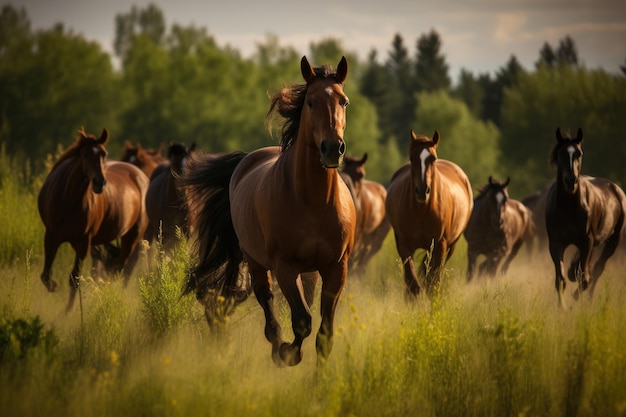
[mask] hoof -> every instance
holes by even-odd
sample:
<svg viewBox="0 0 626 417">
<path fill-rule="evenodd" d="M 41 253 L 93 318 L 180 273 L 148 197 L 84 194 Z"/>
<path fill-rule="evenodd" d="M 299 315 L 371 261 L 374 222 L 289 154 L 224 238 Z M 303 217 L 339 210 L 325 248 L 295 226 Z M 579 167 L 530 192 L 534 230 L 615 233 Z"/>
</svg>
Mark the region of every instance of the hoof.
<svg viewBox="0 0 626 417">
<path fill-rule="evenodd" d="M 43 283 L 46 288 L 49 292 L 55 292 L 57 289 L 58 285 L 54 280 L 50 280 L 46 281 L 42 280 Z"/>
<path fill-rule="evenodd" d="M 280 346 L 279 353 L 281 359 L 285 364 L 289 366 L 293 366 L 297 365 L 301 362 L 302 358 L 302 354 L 301 349 L 297 346 L 293 346 L 287 343 L 284 343 Z"/>
</svg>

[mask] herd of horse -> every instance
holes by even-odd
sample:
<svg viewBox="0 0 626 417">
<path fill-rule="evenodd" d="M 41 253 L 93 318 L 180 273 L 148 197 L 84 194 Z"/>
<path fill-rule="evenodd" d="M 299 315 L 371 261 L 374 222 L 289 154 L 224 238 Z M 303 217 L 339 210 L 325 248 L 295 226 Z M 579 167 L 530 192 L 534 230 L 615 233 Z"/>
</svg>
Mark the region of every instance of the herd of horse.
<svg viewBox="0 0 626 417">
<path fill-rule="evenodd" d="M 457 164 L 436 156 L 442 138 L 437 130 L 431 138 L 410 132 L 409 160 L 395 172 L 387 186 L 365 179 L 366 153 L 360 158 L 346 156 L 345 132 L 349 100 L 343 88 L 349 70 L 344 56 L 334 70 L 328 65 L 313 68 L 304 56 L 300 64 L 304 83 L 286 86 L 272 97 L 267 117 L 269 128 L 277 115 L 282 119 L 280 144 L 249 152 L 206 153 L 179 143 L 169 145 L 166 155 L 127 143 L 120 162 L 107 159 L 108 132 L 105 128 L 99 138 L 80 129 L 76 141 L 60 156 L 41 188 L 37 204 L 45 228 L 42 282 L 50 292 L 58 289 L 50 270 L 59 246 L 68 241 L 75 252 L 67 311 L 72 310 L 84 259 L 91 253 L 94 266 L 98 263 L 128 279 L 137 260 L 140 240 L 159 241 L 165 251 L 177 245 L 177 228 L 193 242 L 194 262 L 183 291 L 195 294 L 212 326 L 253 292 L 265 315 L 265 335 L 272 347 L 272 360 L 279 366 L 298 364 L 302 358 L 302 341 L 312 333 L 311 307 L 317 282 L 321 278 L 321 322 L 316 339 L 318 361 L 325 361 L 332 349 L 334 313 L 348 274 L 364 270 L 392 229 L 404 273 L 407 300 L 417 297 L 424 286 L 429 296 L 437 290 L 443 270 L 462 235 L 467 240 L 467 280 L 474 278 L 477 258 L 484 255 L 478 274 L 493 276 L 505 273 L 523 243 L 543 234 L 555 268 L 555 286 L 562 306 L 565 277 L 579 284 L 575 296 L 589 288 L 591 293 L 609 258 L 614 254 L 625 231 L 626 198 L 622 189 L 608 180 L 581 175 L 582 130 L 572 139 L 557 129 L 551 160 L 556 167 L 556 180 L 541 192 L 521 202 L 508 197 L 509 177 L 504 183 L 490 177 L 475 199 L 468 177 Z M 289 305 L 294 341 L 285 342 L 275 313 L 273 288 L 276 282 Z M 578 249 L 566 273 L 563 255 L 566 247 L 573 245 Z M 416 269 L 414 255 L 419 249 L 423 253 Z M 597 261 L 591 266 L 592 255 L 598 252 Z"/>
</svg>

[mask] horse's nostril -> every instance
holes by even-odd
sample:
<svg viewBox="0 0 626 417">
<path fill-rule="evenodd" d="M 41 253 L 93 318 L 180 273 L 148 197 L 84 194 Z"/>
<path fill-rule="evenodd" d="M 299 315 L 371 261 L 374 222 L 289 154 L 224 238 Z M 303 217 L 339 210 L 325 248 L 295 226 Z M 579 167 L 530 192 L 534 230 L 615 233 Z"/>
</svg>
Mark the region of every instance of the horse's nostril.
<svg viewBox="0 0 626 417">
<path fill-rule="evenodd" d="M 327 152 L 327 147 L 325 142 L 322 142 L 320 148 L 320 150 L 322 154 L 326 154 Z"/>
<path fill-rule="evenodd" d="M 429 186 L 427 186 L 426 189 L 426 194 L 429 194 L 431 190 Z"/>
<path fill-rule="evenodd" d="M 339 146 L 339 150 L 338 150 L 340 155 L 343 155 L 345 152 L 346 147 L 345 146 L 345 142 L 341 142 Z"/>
</svg>

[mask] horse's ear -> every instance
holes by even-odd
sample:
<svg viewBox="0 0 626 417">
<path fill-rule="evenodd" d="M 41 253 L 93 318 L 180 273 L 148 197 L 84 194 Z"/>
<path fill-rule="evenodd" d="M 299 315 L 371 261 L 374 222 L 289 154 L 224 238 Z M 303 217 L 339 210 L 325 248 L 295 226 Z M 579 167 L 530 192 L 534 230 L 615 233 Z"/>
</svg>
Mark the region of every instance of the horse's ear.
<svg viewBox="0 0 626 417">
<path fill-rule="evenodd" d="M 335 79 L 336 79 L 338 83 L 343 84 L 346 78 L 347 78 L 348 68 L 348 64 L 346 59 L 343 55 L 337 67 L 337 69 Z"/>
<path fill-rule="evenodd" d="M 556 131 L 556 138 L 558 142 L 560 142 L 564 139 L 563 138 L 561 134 L 560 127 L 558 127 Z"/>
<path fill-rule="evenodd" d="M 193 152 L 196 148 L 196 143 L 194 142 L 193 141 L 191 145 L 190 145 L 188 149 L 188 153 L 189 153 Z"/>
<path fill-rule="evenodd" d="M 504 187 L 502 188 L 506 188 L 509 185 L 510 181 L 510 177 L 507 177 L 507 179 L 502 186 Z"/>
<path fill-rule="evenodd" d="M 432 140 L 433 144 L 436 145 L 437 145 L 440 139 L 440 135 L 438 131 L 439 130 L 435 130 Z"/>
<path fill-rule="evenodd" d="M 107 129 L 105 128 L 104 127 L 98 142 L 102 145 L 105 145 L 109 138 L 109 133 Z"/>
<path fill-rule="evenodd" d="M 129 140 L 125 140 L 124 147 L 124 149 L 132 149 L 132 144 Z"/>
<path fill-rule="evenodd" d="M 304 79 L 307 83 L 311 82 L 315 77 L 316 75 L 314 70 L 307 60 L 306 56 L 303 56 L 301 60 L 301 69 L 302 75 Z"/>
<path fill-rule="evenodd" d="M 489 185 L 493 185 L 493 180 L 491 174 L 488 179 L 488 181 Z"/>
<path fill-rule="evenodd" d="M 583 140 L 583 133 L 581 128 L 579 128 L 577 133 L 577 137 L 576 141 L 579 145 Z"/>
<path fill-rule="evenodd" d="M 417 138 L 417 137 L 413 129 L 412 128 L 410 132 L 411 138 L 412 140 L 416 140 Z"/>
<path fill-rule="evenodd" d="M 365 163 L 367 160 L 368 156 L 367 152 L 365 152 L 362 157 L 360 163 L 361 165 L 365 164 Z"/>
</svg>

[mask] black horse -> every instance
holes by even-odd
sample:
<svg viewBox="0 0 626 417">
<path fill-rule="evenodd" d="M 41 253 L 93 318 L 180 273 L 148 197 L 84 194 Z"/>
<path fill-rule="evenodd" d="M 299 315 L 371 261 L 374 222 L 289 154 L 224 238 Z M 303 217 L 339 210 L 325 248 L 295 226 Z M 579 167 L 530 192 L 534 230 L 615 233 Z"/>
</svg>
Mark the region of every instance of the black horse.
<svg viewBox="0 0 626 417">
<path fill-rule="evenodd" d="M 609 180 L 580 175 L 583 154 L 582 150 L 583 132 L 578 128 L 577 138 L 563 137 L 559 128 L 556 132 L 556 143 L 551 153 L 551 163 L 557 167 L 557 178 L 549 192 L 545 216 L 550 254 L 554 264 L 556 274 L 555 283 L 560 303 L 564 308 L 563 291 L 565 287 L 563 255 L 566 248 L 573 244 L 578 250 L 566 274 L 571 281 L 578 281 L 578 288 L 574 295 L 576 299 L 581 292 L 589 288 L 591 295 L 598 279 L 604 270 L 607 260 L 615 253 L 623 233 L 626 209 L 626 196 L 621 188 Z M 590 267 L 592 255 L 604 245 L 593 268 Z"/>
</svg>

